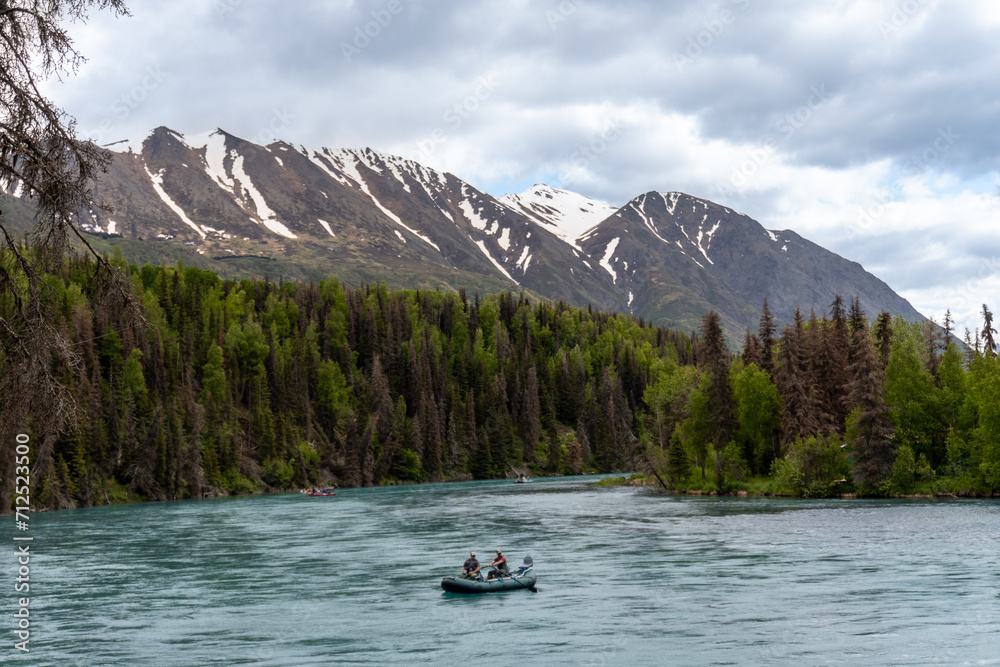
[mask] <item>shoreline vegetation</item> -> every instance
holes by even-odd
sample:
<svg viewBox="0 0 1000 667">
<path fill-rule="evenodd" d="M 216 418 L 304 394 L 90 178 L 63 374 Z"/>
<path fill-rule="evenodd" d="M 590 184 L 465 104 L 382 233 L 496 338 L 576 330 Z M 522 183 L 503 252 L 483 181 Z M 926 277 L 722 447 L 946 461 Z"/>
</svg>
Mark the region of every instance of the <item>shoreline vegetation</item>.
<svg viewBox="0 0 1000 667">
<path fill-rule="evenodd" d="M 44 292 L 0 293 L 0 318 L 16 310 L 19 298 L 40 298 L 49 324 L 63 334 L 74 354 L 44 360 L 76 406 L 68 427 L 52 434 L 36 415 L 17 427 L 31 436 L 35 510 L 298 489 L 316 485 L 362 486 L 499 478 L 521 469 L 532 477 L 640 470 L 647 485 L 692 494 L 822 497 L 993 497 L 1000 491 L 1000 376 L 990 310 L 983 306 L 984 328 L 959 343 L 949 328 L 879 316 L 871 323 L 855 298 L 848 307 L 834 294 L 827 314 L 797 317 L 779 333 L 765 301 L 758 334 L 749 331 L 736 355 L 725 340 L 717 313 L 706 314 L 699 332 L 679 332 L 636 317 L 532 300 L 522 293 L 476 294 L 390 289 L 384 284 L 349 287 L 332 278 L 318 284 L 224 279 L 191 266 L 131 266 L 117 250 L 106 262 L 121 270 L 146 319 L 138 325 L 121 312 L 102 308 L 91 282 L 97 259 L 72 255 L 46 277 Z M 0 470 L 0 508 L 11 508 L 13 468 Z M 6 351 L 0 349 L 0 373 L 7 369 Z"/>
</svg>

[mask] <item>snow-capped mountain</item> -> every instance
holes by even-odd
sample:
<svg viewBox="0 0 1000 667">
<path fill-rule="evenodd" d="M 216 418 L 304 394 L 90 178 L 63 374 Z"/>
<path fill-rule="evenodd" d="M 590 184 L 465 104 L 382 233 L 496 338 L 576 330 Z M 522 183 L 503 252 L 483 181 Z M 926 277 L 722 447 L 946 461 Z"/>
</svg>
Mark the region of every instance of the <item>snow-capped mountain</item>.
<svg viewBox="0 0 1000 667">
<path fill-rule="evenodd" d="M 692 328 L 710 307 L 720 312 L 731 334 L 755 325 L 765 296 L 778 320 L 789 320 L 796 307 L 825 311 L 835 294 L 860 296 L 867 313 L 887 310 L 914 320 L 921 317 L 908 303 L 864 269 L 789 232 L 768 231 L 757 222 L 726 207 L 680 193 L 648 192 L 619 208 L 570 192 L 538 184 L 521 194 L 495 198 L 451 174 L 369 149 L 311 149 L 279 142 L 262 147 L 222 131 L 185 136 L 161 126 L 138 147 L 123 146 L 95 187 L 96 198 L 114 210 L 81 211 L 80 224 L 85 230 L 108 235 L 137 261 L 183 261 L 231 275 L 265 275 L 314 280 L 336 275 L 351 283 L 385 281 L 396 287 L 477 291 L 524 290 L 539 298 L 634 313 L 663 324 Z"/>
<path fill-rule="evenodd" d="M 581 236 L 616 212 L 617 208 L 608 204 L 588 198 L 582 195 L 541 184 L 536 185 L 520 194 L 507 194 L 498 199 L 507 207 L 531 219 L 563 240 L 578 248 L 577 241 Z"/>
</svg>

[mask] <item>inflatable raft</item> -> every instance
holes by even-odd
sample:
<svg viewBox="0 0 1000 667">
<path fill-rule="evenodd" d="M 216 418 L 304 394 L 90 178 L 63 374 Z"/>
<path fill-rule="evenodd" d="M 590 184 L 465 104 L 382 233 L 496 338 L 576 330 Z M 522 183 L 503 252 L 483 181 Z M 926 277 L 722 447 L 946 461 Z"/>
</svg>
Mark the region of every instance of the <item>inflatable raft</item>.
<svg viewBox="0 0 1000 667">
<path fill-rule="evenodd" d="M 486 593 L 524 589 L 533 589 L 537 580 L 536 574 L 530 569 L 522 573 L 516 572 L 492 579 L 473 580 L 456 577 L 443 577 L 441 584 L 442 588 L 447 592 L 469 594 Z"/>
</svg>

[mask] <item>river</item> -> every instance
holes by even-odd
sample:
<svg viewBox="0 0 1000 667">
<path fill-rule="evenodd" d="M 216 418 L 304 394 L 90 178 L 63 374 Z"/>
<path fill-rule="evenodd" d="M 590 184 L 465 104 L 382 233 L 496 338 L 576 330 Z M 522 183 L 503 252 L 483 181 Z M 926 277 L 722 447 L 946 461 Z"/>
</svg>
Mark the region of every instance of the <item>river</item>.
<svg viewBox="0 0 1000 667">
<path fill-rule="evenodd" d="M 18 655 L 10 631 L 0 654 L 5 664 L 60 665 L 324 665 L 329 664 L 544 665 L 849 665 L 1000 664 L 1000 503 L 989 500 L 908 501 L 718 498 L 659 495 L 648 489 L 594 486 L 594 478 L 558 478 L 521 484 L 499 481 L 340 490 L 333 499 L 292 494 L 106 507 L 32 514 L 31 653 Z M 470 549 L 486 560 L 500 547 L 515 566 L 531 554 L 538 577 L 537 592 L 522 590 L 482 596 L 461 596 L 441 591 L 440 577 L 457 574 Z M 15 610 L 13 517 L 2 517 L 4 608 Z"/>
</svg>

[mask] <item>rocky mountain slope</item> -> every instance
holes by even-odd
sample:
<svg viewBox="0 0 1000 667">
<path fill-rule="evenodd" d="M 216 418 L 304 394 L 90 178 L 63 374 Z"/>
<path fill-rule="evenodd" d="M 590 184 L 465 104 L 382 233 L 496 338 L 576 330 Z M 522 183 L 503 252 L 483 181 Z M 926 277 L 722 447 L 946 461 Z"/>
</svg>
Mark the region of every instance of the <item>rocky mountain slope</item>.
<svg viewBox="0 0 1000 667">
<path fill-rule="evenodd" d="M 778 320 L 789 321 L 796 307 L 822 313 L 837 294 L 859 297 L 868 314 L 886 310 L 913 320 L 921 317 L 907 302 L 863 268 L 788 231 L 769 231 L 757 222 L 726 207 L 680 193 L 646 192 L 619 208 L 572 193 L 542 185 L 497 199 L 450 174 L 368 149 L 309 149 L 280 142 L 261 147 L 222 131 L 187 137 L 163 127 L 155 129 L 140 146 L 119 146 L 109 171 L 96 185 L 96 197 L 114 211 L 83 211 L 82 228 L 105 237 L 106 248 L 119 243 L 133 262 L 182 260 L 230 275 L 264 275 L 313 280 L 335 275 L 350 283 L 384 281 L 399 287 L 477 291 L 524 290 L 536 297 L 632 313 L 673 327 L 694 328 L 708 308 L 719 310 L 731 336 L 756 323 L 765 296 Z M 6 192 L 19 195 L 17 184 L 6 184 Z"/>
</svg>

